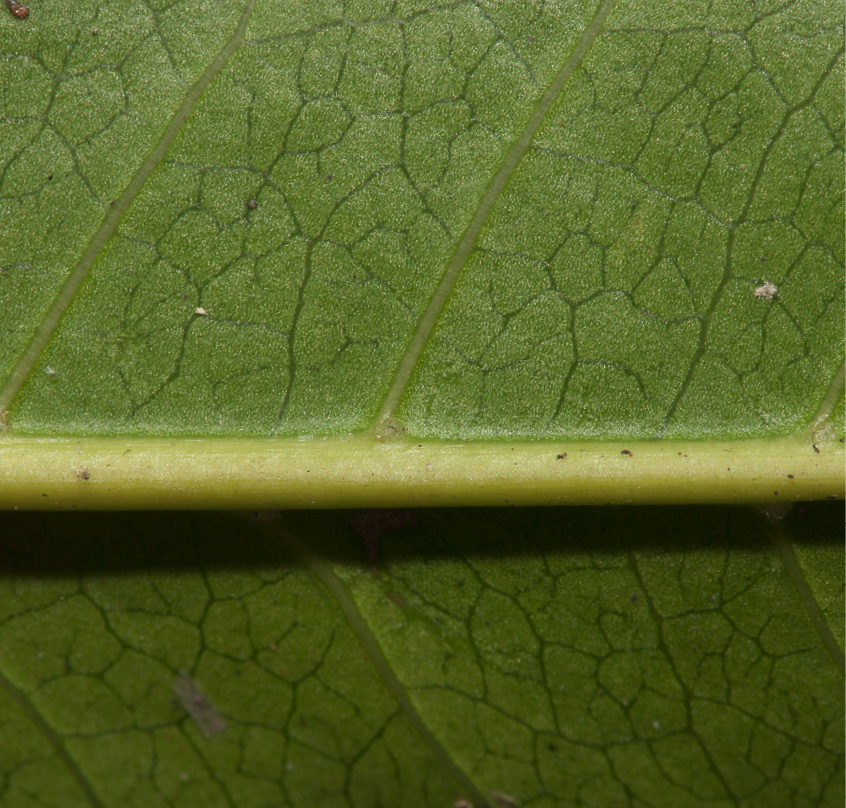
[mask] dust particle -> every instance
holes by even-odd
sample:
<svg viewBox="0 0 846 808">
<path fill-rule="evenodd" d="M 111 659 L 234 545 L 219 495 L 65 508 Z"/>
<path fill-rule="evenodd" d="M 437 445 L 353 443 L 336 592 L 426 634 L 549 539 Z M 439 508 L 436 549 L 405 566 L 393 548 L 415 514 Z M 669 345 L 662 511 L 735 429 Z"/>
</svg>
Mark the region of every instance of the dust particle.
<svg viewBox="0 0 846 808">
<path fill-rule="evenodd" d="M 212 706 L 187 672 L 181 671 L 173 685 L 173 691 L 185 709 L 206 737 L 211 737 L 223 731 L 226 727 L 226 721 Z"/>
<path fill-rule="evenodd" d="M 250 210 L 254 210 L 258 208 L 258 203 L 257 199 L 252 198 L 254 199 L 250 199 L 247 203 L 247 208 Z"/>
<path fill-rule="evenodd" d="M 78 467 L 75 472 L 76 476 L 79 480 L 85 481 L 90 479 L 90 473 L 88 469 L 84 467 Z"/>
<path fill-rule="evenodd" d="M 765 281 L 762 285 L 755 288 L 754 291 L 754 297 L 769 300 L 778 295 L 778 287 L 771 283 Z"/>
<path fill-rule="evenodd" d="M 516 808 L 517 802 L 515 798 L 502 792 L 492 790 L 489 793 L 493 801 L 502 808 Z"/>
</svg>

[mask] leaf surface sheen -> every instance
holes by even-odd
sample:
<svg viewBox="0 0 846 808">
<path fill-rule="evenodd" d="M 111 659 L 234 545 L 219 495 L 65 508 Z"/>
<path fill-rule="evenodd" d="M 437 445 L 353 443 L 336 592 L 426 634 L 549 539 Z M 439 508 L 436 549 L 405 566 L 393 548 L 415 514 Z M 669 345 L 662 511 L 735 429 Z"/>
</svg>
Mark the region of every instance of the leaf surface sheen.
<svg viewBox="0 0 846 808">
<path fill-rule="evenodd" d="M 772 523 L 748 508 L 428 510 L 403 519 L 384 519 L 377 554 L 354 539 L 365 517 L 342 512 L 267 513 L 247 516 L 136 514 L 0 515 L 4 538 L 0 588 L 0 720 L 3 804 L 7 806 L 262 806 L 450 806 L 460 798 L 495 808 L 494 792 L 510 796 L 518 806 L 648 806 L 773 808 L 840 805 L 843 785 L 843 653 L 822 643 L 808 606 L 815 603 L 831 636 L 843 634 L 842 509 L 832 503 L 814 503 Z M 186 680 L 215 715 L 218 729 L 210 734 L 173 691 Z M 787 541 L 797 561 L 790 570 L 778 544 Z"/>
<path fill-rule="evenodd" d="M 796 433 L 812 421 L 829 390 L 842 390 L 843 272 L 843 4 L 794 3 L 770 8 L 721 2 L 669 11 L 661 4 L 417 4 L 309 5 L 188 3 L 159 8 L 115 0 L 95 7 L 60 2 L 34 6 L 28 19 L 2 18 L 5 150 L 2 182 L 0 410 L 6 410 L 7 435 L 339 436 L 377 433 L 388 418 L 408 439 L 620 439 L 765 437 Z M 755 293 L 768 283 L 777 288 L 771 298 Z"/>
</svg>

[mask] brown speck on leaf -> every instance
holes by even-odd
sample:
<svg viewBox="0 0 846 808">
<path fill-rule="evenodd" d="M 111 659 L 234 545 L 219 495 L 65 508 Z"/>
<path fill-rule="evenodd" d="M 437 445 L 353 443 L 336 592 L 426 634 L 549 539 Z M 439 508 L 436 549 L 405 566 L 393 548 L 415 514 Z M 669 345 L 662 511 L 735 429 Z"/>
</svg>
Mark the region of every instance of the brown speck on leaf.
<svg viewBox="0 0 846 808">
<path fill-rule="evenodd" d="M 531 35 L 527 35 L 526 38 L 527 43 L 534 43 L 536 40 L 535 36 Z"/>
<path fill-rule="evenodd" d="M 467 800 L 463 798 L 458 798 L 453 804 L 453 808 L 474 808 L 473 804 Z"/>
<path fill-rule="evenodd" d="M 786 475 L 788 479 L 794 479 L 794 475 L 792 474 L 788 474 Z"/>
<path fill-rule="evenodd" d="M 627 449 L 625 449 L 621 451 L 621 455 L 628 456 L 633 456 L 631 451 Z"/>
<path fill-rule="evenodd" d="M 0 431 L 4 431 L 7 427 L 7 418 L 9 414 L 9 410 L 2 410 L 0 413 Z"/>
<path fill-rule="evenodd" d="M 15 17 L 19 19 L 24 19 L 28 17 L 29 13 L 29 8 L 20 3 L 15 0 L 6 0 L 10 13 Z"/>
<path fill-rule="evenodd" d="M 251 199 L 247 202 L 247 208 L 250 210 L 254 210 L 258 208 L 258 202 L 255 198 Z"/>
<path fill-rule="evenodd" d="M 85 481 L 90 479 L 90 473 L 88 469 L 83 467 L 78 467 L 75 472 L 76 476 L 79 480 Z"/>
<path fill-rule="evenodd" d="M 820 452 L 820 450 L 816 444 L 815 443 L 811 445 L 815 453 L 819 454 Z"/>
<path fill-rule="evenodd" d="M 567 457 L 567 453 L 565 452 L 566 453 L 561 453 L 556 455 L 556 459 L 561 460 L 566 459 Z"/>
</svg>

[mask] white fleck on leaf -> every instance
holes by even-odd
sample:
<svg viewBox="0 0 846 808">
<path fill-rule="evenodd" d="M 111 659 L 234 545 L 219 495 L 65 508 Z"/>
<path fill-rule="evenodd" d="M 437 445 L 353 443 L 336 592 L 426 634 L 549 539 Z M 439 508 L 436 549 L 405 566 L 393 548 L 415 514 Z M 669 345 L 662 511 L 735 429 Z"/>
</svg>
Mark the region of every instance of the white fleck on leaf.
<svg viewBox="0 0 846 808">
<path fill-rule="evenodd" d="M 173 691 L 189 714 L 206 737 L 211 737 L 223 731 L 226 727 L 226 721 L 214 708 L 199 689 L 190 675 L 182 670 L 173 685 Z"/>
<path fill-rule="evenodd" d="M 766 300 L 770 300 L 778 294 L 778 287 L 769 282 L 764 282 L 762 285 L 755 288 L 754 293 L 755 297 L 761 298 Z"/>
<path fill-rule="evenodd" d="M 207 316 L 209 312 L 202 307 L 196 307 L 194 313 L 201 316 Z"/>
</svg>

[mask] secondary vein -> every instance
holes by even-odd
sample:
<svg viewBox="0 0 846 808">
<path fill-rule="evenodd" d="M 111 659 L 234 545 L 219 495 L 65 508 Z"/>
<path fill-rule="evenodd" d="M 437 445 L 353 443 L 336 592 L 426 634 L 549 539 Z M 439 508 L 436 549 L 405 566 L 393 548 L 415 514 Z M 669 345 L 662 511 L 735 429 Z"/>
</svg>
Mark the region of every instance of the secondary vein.
<svg viewBox="0 0 846 808">
<path fill-rule="evenodd" d="M 566 62 L 545 91 L 525 127 L 513 145 L 485 192 L 471 220 L 459 241 L 437 288 L 420 320 L 407 349 L 398 366 L 390 387 L 379 409 L 374 426 L 382 423 L 391 416 L 402 397 L 414 369 L 453 288 L 476 242 L 485 222 L 516 168 L 528 149 L 545 116 L 599 33 L 616 0 L 604 0 L 592 21 L 585 30 Z"/>
<path fill-rule="evenodd" d="M 818 431 L 820 427 L 830 420 L 832 414 L 846 387 L 846 361 L 843 361 L 834 375 L 828 389 L 823 397 L 811 423 L 809 430 L 812 435 Z M 834 428 L 838 431 L 842 428 L 842 424 L 835 424 Z"/>
<path fill-rule="evenodd" d="M 429 728 L 413 704 L 403 684 L 398 678 L 375 636 L 371 631 L 347 587 L 325 562 L 291 532 L 280 528 L 278 534 L 294 554 L 298 556 L 319 580 L 335 600 L 379 675 L 411 724 L 421 737 L 438 761 L 479 808 L 485 808 L 488 803 L 481 791 L 458 764 Z"/>
<path fill-rule="evenodd" d="M 842 677 L 846 671 L 846 661 L 842 650 L 814 594 L 782 525 L 777 522 L 770 525 L 772 539 L 781 557 L 784 567 L 794 584 L 811 622 L 819 637 L 825 650 L 830 657 Z"/>
<path fill-rule="evenodd" d="M 215 59 L 191 87 L 160 139 L 141 165 L 121 195 L 112 206 L 63 286 L 58 293 L 51 307 L 0 390 L 0 413 L 8 409 L 28 378 L 97 259 L 102 249 L 117 229 L 118 224 L 143 185 L 162 160 L 207 87 L 242 43 L 256 0 L 248 0 L 232 35 Z"/>
<path fill-rule="evenodd" d="M 48 722 L 31 701 L 29 696 L 11 682 L 4 674 L 0 673 L 0 687 L 21 710 L 52 749 L 56 757 L 60 760 L 77 784 L 92 808 L 105 808 L 104 804 L 100 799 L 93 786 L 77 763 L 71 756 L 65 746 L 64 740 Z"/>
</svg>

